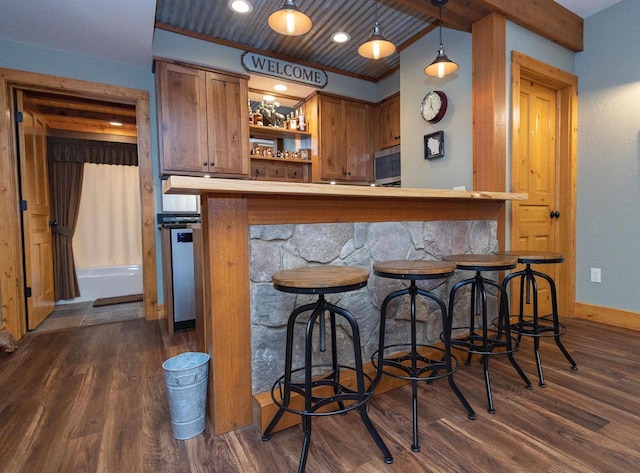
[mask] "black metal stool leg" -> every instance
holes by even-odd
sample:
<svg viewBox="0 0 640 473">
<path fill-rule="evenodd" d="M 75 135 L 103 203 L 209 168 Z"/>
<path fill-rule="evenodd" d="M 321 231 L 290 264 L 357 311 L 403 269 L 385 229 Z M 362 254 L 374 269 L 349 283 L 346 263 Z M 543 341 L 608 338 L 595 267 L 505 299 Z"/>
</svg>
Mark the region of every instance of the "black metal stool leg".
<svg viewBox="0 0 640 473">
<path fill-rule="evenodd" d="M 439 305 L 441 313 L 443 336 L 445 368 L 448 374 L 447 378 L 449 386 L 463 406 L 467 411 L 469 419 L 474 420 L 476 419 L 476 414 L 464 396 L 455 383 L 453 377 L 453 367 L 451 351 L 451 337 L 452 317 L 448 314 L 444 302 L 439 298 L 430 297 L 433 300 Z M 422 290 L 417 291 L 426 297 L 429 297 Z"/>
<path fill-rule="evenodd" d="M 310 442 L 311 432 L 311 417 L 307 416 L 302 416 L 302 425 L 304 436 L 299 464 L 298 473 L 304 473 L 305 471 Z"/>
<path fill-rule="evenodd" d="M 557 296 L 555 283 L 551 277 L 547 274 L 532 270 L 531 272 L 534 276 L 543 278 L 549 283 L 552 302 L 552 314 L 554 334 L 555 343 L 569 362 L 573 370 L 578 370 L 577 365 L 562 343 L 561 340 L 561 336 L 559 318 L 557 304 Z"/>
<path fill-rule="evenodd" d="M 490 280 L 486 280 L 485 282 L 496 288 L 501 297 L 500 301 L 499 316 L 499 325 L 504 324 L 505 339 L 507 350 L 507 355 L 509 360 L 516 371 L 525 383 L 525 387 L 528 389 L 532 389 L 532 385 L 528 378 L 517 362 L 514 357 L 514 352 L 517 347 L 513 348 L 513 342 L 511 334 L 508 299 L 507 294 L 502 285 Z"/>
<path fill-rule="evenodd" d="M 346 310 L 339 307 L 327 304 L 330 309 L 341 315 L 346 319 L 350 326 L 352 331 L 352 338 L 354 350 L 354 362 L 357 386 L 356 391 L 358 395 L 359 401 L 365 400 L 372 392 L 367 393 L 365 389 L 362 361 L 360 336 L 357 322 L 351 313 Z M 362 402 L 358 409 L 362 420 L 369 433 L 383 454 L 385 463 L 390 464 L 393 462 L 393 457 L 377 430 L 368 416 L 366 403 Z"/>
<path fill-rule="evenodd" d="M 483 369 L 488 407 L 488 413 L 495 414 L 495 410 L 493 400 L 489 372 L 489 357 L 486 353 L 490 352 L 488 333 L 488 323 L 487 306 L 486 289 L 484 288 L 483 279 L 480 273 L 476 272 L 476 279 L 475 290 L 474 294 L 477 298 L 476 303 L 480 305 L 473 308 L 477 312 L 479 309 L 482 317 L 482 329 L 483 333 L 482 340 L 483 345 L 482 350 L 483 365 Z"/>
<path fill-rule="evenodd" d="M 280 420 L 290 402 L 291 390 L 290 388 L 292 372 L 292 359 L 293 341 L 295 322 L 298 316 L 302 313 L 313 309 L 317 309 L 319 304 L 316 302 L 301 306 L 293 310 L 289 317 L 287 324 L 285 352 L 285 364 L 284 387 L 282 395 L 282 405 L 277 412 L 263 433 L 262 440 L 266 441 L 270 440 L 270 435 L 272 431 L 276 426 Z"/>
</svg>

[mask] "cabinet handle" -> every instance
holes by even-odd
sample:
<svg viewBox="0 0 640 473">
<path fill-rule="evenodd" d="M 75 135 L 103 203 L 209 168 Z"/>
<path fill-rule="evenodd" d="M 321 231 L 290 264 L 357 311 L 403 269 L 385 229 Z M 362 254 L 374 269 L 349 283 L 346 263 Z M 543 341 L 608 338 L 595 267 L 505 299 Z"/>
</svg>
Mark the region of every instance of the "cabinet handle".
<svg viewBox="0 0 640 473">
<path fill-rule="evenodd" d="M 260 175 L 260 172 L 257 168 L 255 171 L 255 175 L 257 179 Z"/>
<path fill-rule="evenodd" d="M 400 136 L 398 135 L 399 136 L 394 136 L 394 140 L 400 140 Z"/>
<path fill-rule="evenodd" d="M 214 166 L 214 162 L 209 162 L 209 166 L 212 167 Z"/>
<path fill-rule="evenodd" d="M 203 166 L 206 167 L 208 166 L 208 162 L 206 160 L 204 163 L 203 161 Z"/>
<path fill-rule="evenodd" d="M 560 216 L 560 212 L 558 211 L 551 211 L 550 214 L 550 218 L 558 218 Z"/>
</svg>

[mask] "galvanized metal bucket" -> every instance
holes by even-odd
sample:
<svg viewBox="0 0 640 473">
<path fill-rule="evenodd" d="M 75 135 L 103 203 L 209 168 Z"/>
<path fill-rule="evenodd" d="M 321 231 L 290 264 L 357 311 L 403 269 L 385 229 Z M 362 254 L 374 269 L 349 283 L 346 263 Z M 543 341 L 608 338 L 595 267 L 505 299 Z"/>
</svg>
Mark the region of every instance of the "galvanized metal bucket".
<svg viewBox="0 0 640 473">
<path fill-rule="evenodd" d="M 189 439 L 203 432 L 205 427 L 205 422 L 209 355 L 205 353 L 195 352 L 186 352 L 166 360 L 162 365 L 164 370 L 174 437 L 180 440 Z"/>
</svg>

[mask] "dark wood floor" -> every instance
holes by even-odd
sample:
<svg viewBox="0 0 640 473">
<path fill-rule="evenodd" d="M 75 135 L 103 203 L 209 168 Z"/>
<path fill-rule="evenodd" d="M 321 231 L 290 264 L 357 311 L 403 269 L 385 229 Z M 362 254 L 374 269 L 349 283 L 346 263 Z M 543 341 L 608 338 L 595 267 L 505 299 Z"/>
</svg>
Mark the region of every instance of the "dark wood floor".
<svg viewBox="0 0 640 473">
<path fill-rule="evenodd" d="M 374 398 L 369 413 L 395 456 L 393 465 L 386 465 L 355 413 L 315 420 L 307 471 L 311 473 L 360 472 L 640 472 L 640 333 L 579 320 L 567 320 L 565 344 L 580 367 L 574 372 L 556 348 L 546 341 L 542 344 L 547 387 L 527 391 L 511 367 L 500 359 L 491 364 L 497 414 L 487 414 L 481 366 L 462 367 L 455 378 L 478 413 L 478 419 L 470 422 L 443 380 L 420 388 L 421 453 L 411 453 L 410 391 L 406 387 Z M 296 471 L 302 435 L 297 427 L 273 435 L 271 442 L 262 442 L 254 426 L 216 437 L 206 433 L 186 441 L 173 440 L 161 364 L 166 358 L 193 349 L 193 333 L 182 334 L 171 340 L 158 322 L 132 321 L 28 335 L 14 354 L 0 354 L 0 471 L 13 473 L 88 472 L 221 472 L 279 473 Z M 536 379 L 528 341 L 517 356 L 526 372 Z"/>
</svg>

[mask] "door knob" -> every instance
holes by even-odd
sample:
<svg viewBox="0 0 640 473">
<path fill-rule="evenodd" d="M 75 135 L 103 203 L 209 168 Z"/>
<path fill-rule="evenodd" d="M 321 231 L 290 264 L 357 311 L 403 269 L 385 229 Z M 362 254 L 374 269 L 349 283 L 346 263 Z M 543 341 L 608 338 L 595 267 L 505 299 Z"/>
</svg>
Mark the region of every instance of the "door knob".
<svg viewBox="0 0 640 473">
<path fill-rule="evenodd" d="M 558 211 L 551 211 L 550 214 L 550 218 L 558 218 L 560 216 L 560 212 Z"/>
</svg>

